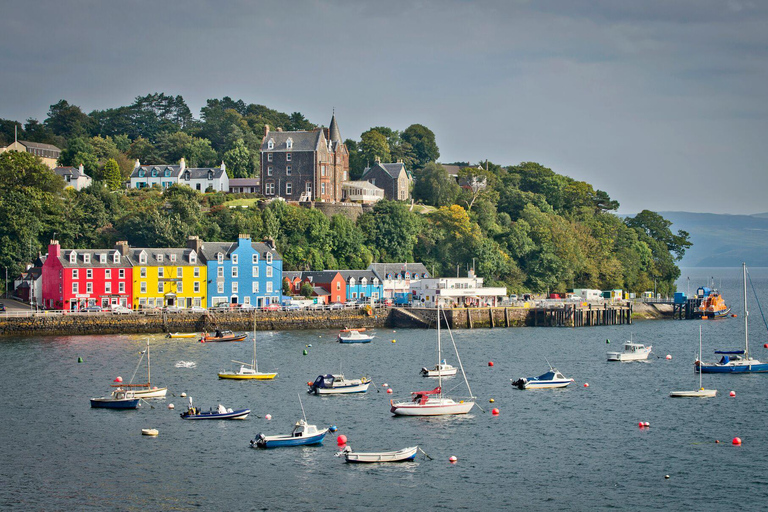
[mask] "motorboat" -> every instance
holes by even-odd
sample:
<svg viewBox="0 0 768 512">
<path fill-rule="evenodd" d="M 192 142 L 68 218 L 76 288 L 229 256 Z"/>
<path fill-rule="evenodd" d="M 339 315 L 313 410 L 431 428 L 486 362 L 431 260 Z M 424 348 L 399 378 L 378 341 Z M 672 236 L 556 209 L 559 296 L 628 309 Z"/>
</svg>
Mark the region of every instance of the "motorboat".
<svg viewBox="0 0 768 512">
<path fill-rule="evenodd" d="M 422 367 L 420 374 L 425 377 L 445 377 L 456 376 L 458 369 L 450 364 L 447 364 L 445 360 L 441 360 L 443 361 L 432 368 Z"/>
<path fill-rule="evenodd" d="M 348 330 L 340 332 L 337 337 L 341 343 L 370 343 L 375 336 L 370 334 L 364 334 L 358 330 L 352 329 L 348 329 Z"/>
<path fill-rule="evenodd" d="M 110 396 L 90 399 L 91 408 L 122 409 L 137 409 L 139 406 L 140 398 L 134 396 L 133 392 L 118 388 L 112 392 Z"/>
<path fill-rule="evenodd" d="M 247 418 L 251 411 L 247 409 L 234 410 L 230 408 L 229 409 L 220 404 L 218 405 L 217 409 L 209 409 L 209 411 L 202 411 L 190 404 L 188 410 L 180 414 L 180 418 L 187 420 L 242 420 Z"/>
<path fill-rule="evenodd" d="M 200 340 L 202 343 L 208 342 L 226 342 L 243 341 L 247 337 L 247 333 L 234 333 L 229 330 L 216 330 L 214 334 L 210 335 L 204 332 Z"/>
<path fill-rule="evenodd" d="M 400 462 L 413 461 L 418 450 L 418 446 L 410 447 L 395 451 L 381 452 L 354 452 L 348 445 L 340 452 L 335 456 L 344 456 L 346 462 L 355 463 L 373 463 Z"/>
<path fill-rule="evenodd" d="M 570 385 L 575 379 L 563 377 L 563 374 L 554 368 L 550 367 L 550 370 L 540 376 L 536 377 L 521 378 L 517 380 L 509 379 L 512 381 L 512 385 L 517 387 L 522 390 L 527 389 L 561 388 Z"/>
<path fill-rule="evenodd" d="M 646 346 L 642 344 L 635 343 L 631 341 L 625 341 L 622 352 L 607 352 L 607 361 L 632 361 L 647 360 L 653 346 Z"/>
<path fill-rule="evenodd" d="M 675 398 L 706 398 L 715 397 L 717 393 L 717 389 L 705 389 L 702 385 L 702 372 L 699 372 L 699 387 L 697 390 L 689 391 L 673 391 L 669 393 L 669 396 Z M 701 325 L 700 328 L 700 345 L 699 354 L 695 361 L 699 363 L 699 358 L 702 352 L 702 346 Z"/>
<path fill-rule="evenodd" d="M 273 435 L 269 436 L 261 433 L 253 440 L 251 440 L 250 444 L 252 448 L 272 448 L 321 444 L 329 428 L 319 429 L 314 425 L 308 424 L 303 418 L 295 423 L 294 427 L 291 433 L 286 435 Z"/>
<path fill-rule="evenodd" d="M 141 357 L 133 374 L 129 383 L 125 384 L 123 383 L 113 384 L 110 386 L 117 388 L 126 389 L 130 391 L 135 398 L 140 398 L 144 399 L 151 398 L 165 398 L 167 393 L 167 388 L 162 387 L 152 386 L 151 381 L 151 361 L 149 340 L 147 338 L 147 347 L 145 351 L 141 351 Z M 132 384 L 145 355 L 147 356 L 147 383 Z"/>
<path fill-rule="evenodd" d="M 475 404 L 471 389 L 462 365 L 452 333 L 448 326 L 448 330 L 469 396 L 466 400 L 461 399 L 457 400 L 443 395 L 442 388 L 442 375 L 438 371 L 438 386 L 432 390 L 411 392 L 412 400 L 396 402 L 390 399 L 390 412 L 395 415 L 402 416 L 431 416 L 468 414 Z M 442 356 L 441 330 L 442 318 L 446 314 L 438 304 L 437 329 L 437 367 L 444 363 Z M 447 325 L 447 317 L 445 320 Z"/>
<path fill-rule="evenodd" d="M 695 315 L 699 316 L 703 319 L 710 319 L 726 317 L 731 309 L 725 302 L 721 294 L 717 290 L 712 290 L 703 300 L 695 312 Z"/>
<path fill-rule="evenodd" d="M 308 389 L 308 393 L 313 393 L 317 395 L 338 394 L 365 393 L 368 389 L 371 382 L 370 378 L 364 377 L 357 379 L 346 379 L 343 374 L 328 374 L 318 376 Z"/>
<path fill-rule="evenodd" d="M 719 362 L 713 363 L 705 363 L 699 360 L 695 361 L 694 366 L 694 370 L 698 372 L 709 373 L 763 373 L 768 372 L 768 362 L 764 362 L 750 357 L 749 352 L 748 314 L 747 301 L 747 272 L 746 265 L 743 263 L 744 319 L 744 326 L 745 346 L 744 350 L 730 350 L 728 351 L 718 350 L 714 353 L 722 356 Z"/>
</svg>

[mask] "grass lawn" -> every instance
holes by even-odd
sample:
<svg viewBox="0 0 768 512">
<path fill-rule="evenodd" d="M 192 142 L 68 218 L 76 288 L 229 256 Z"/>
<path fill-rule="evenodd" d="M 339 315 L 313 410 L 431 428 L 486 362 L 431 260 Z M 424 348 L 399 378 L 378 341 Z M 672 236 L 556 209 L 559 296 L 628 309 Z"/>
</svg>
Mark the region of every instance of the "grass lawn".
<svg viewBox="0 0 768 512">
<path fill-rule="evenodd" d="M 252 207 L 257 203 L 258 199 L 256 198 L 245 198 L 243 199 L 235 199 L 224 203 L 223 206 L 231 207 L 234 206 L 239 206 L 237 207 L 243 206 Z"/>
</svg>

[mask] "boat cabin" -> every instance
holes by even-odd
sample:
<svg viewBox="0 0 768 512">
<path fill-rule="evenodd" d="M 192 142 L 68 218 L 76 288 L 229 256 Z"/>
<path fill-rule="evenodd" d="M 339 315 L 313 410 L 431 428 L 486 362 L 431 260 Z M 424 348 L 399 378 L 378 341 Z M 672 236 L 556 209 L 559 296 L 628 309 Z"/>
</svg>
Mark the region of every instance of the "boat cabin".
<svg viewBox="0 0 768 512">
<path fill-rule="evenodd" d="M 315 435 L 319 433 L 316 426 L 307 424 L 304 420 L 300 420 L 296 422 L 296 423 L 292 432 L 292 437 L 302 437 L 311 436 Z"/>
</svg>

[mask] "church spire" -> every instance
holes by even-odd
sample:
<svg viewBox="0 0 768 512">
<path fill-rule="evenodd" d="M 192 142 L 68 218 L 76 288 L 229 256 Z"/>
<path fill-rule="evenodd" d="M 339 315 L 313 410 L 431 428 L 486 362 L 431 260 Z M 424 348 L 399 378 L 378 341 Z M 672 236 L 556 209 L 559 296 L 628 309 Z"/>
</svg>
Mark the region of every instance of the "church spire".
<svg viewBox="0 0 768 512">
<path fill-rule="evenodd" d="M 333 113 L 329 128 L 329 138 L 331 142 L 337 142 L 341 143 L 342 141 L 340 133 L 335 117 L 335 108 Z"/>
</svg>

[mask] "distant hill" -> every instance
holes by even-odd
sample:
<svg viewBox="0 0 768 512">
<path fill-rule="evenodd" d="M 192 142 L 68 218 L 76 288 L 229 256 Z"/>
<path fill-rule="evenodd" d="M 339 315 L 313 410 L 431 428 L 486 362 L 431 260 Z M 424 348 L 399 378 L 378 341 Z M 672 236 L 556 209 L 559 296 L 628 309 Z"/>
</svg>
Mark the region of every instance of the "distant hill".
<svg viewBox="0 0 768 512">
<path fill-rule="evenodd" d="M 671 229 L 675 232 L 682 229 L 690 233 L 693 246 L 687 251 L 679 266 L 688 267 L 739 267 L 742 261 L 753 267 L 768 267 L 768 212 L 754 215 L 735 215 L 677 212 L 657 212 L 673 223 Z"/>
</svg>

